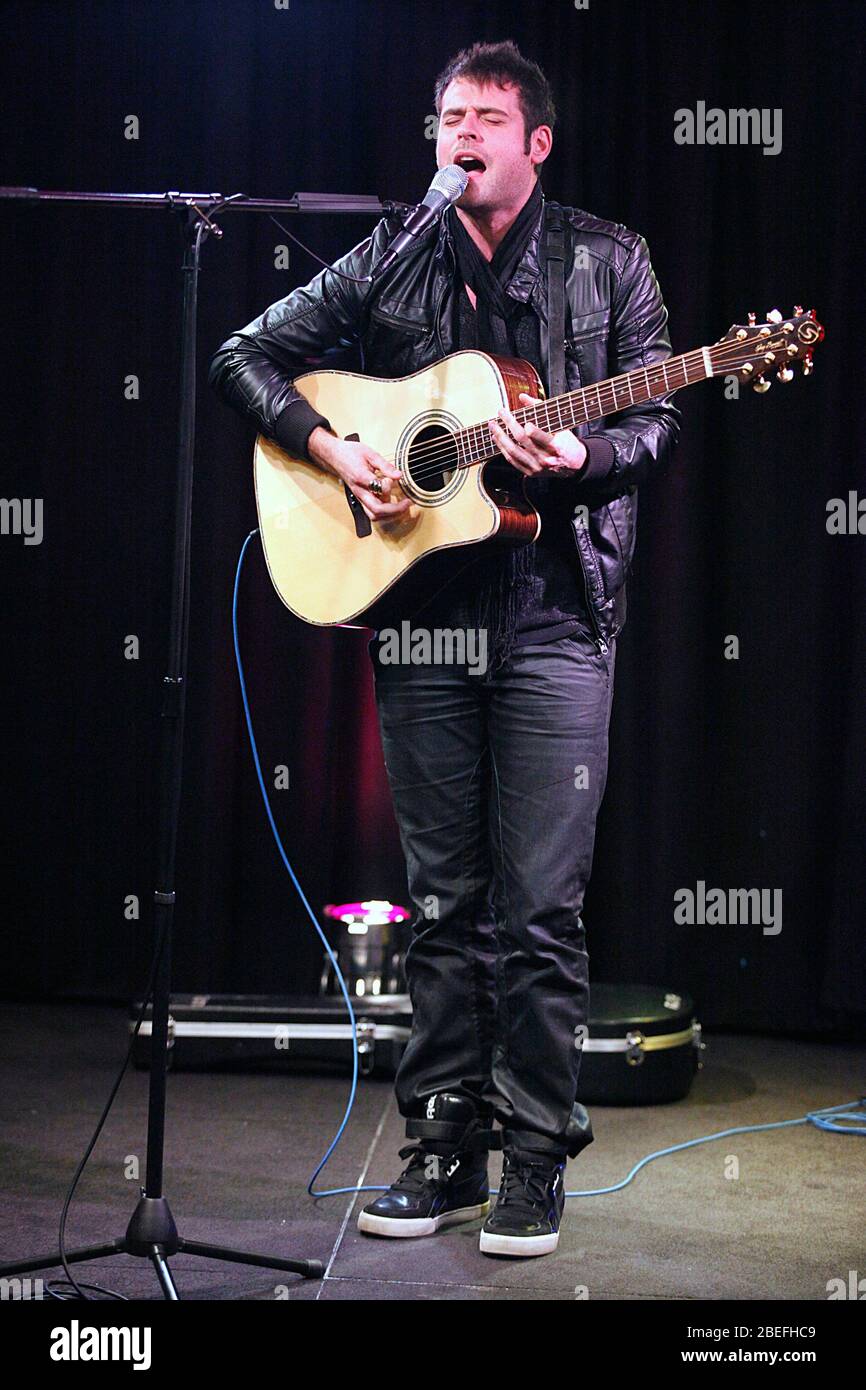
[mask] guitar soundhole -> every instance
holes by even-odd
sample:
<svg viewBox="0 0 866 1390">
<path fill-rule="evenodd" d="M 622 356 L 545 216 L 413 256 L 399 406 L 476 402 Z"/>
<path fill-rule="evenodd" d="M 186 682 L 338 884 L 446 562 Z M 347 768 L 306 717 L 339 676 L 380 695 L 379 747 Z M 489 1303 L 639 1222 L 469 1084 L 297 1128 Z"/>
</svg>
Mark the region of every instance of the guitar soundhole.
<svg viewBox="0 0 866 1390">
<path fill-rule="evenodd" d="M 459 465 L 459 452 L 457 442 L 450 430 L 439 425 L 428 425 L 419 431 L 412 441 L 406 456 L 405 468 L 416 487 L 428 493 L 437 493 L 447 489 L 454 479 Z"/>
</svg>

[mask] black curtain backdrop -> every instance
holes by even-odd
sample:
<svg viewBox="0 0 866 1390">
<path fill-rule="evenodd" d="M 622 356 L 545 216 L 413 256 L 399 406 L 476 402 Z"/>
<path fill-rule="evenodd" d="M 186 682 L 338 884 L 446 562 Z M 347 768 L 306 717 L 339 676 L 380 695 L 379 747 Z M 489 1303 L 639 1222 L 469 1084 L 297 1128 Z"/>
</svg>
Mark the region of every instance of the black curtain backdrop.
<svg viewBox="0 0 866 1390">
<path fill-rule="evenodd" d="M 27 2 L 2 5 L 2 184 L 119 191 L 214 190 L 284 198 L 299 190 L 374 194 L 417 202 L 434 172 L 432 81 L 451 54 L 473 40 L 512 38 L 548 72 L 560 116 L 543 181 L 547 194 L 643 232 L 666 298 L 675 352 L 715 340 L 749 311 L 814 305 L 828 332 L 811 379 L 729 401 L 719 381 L 682 392 L 683 433 L 668 475 L 642 487 L 638 552 L 619 651 L 609 779 L 586 910 L 592 978 L 652 982 L 692 993 L 705 1026 L 798 1034 L 861 1035 L 865 995 L 866 536 L 827 534 L 827 501 L 866 491 L 860 338 L 863 332 L 864 16 L 856 0 L 763 7 L 673 0 L 445 4 L 426 0 L 188 0 Z M 169 213 L 1 204 L 4 330 L 4 498 L 43 498 L 43 543 L 1 535 L 6 693 L 3 782 L 9 819 L 3 991 L 17 996 L 128 999 L 144 981 L 151 943 L 158 710 L 166 657 L 176 447 L 180 237 Z M 235 216 L 205 249 L 201 287 L 187 747 L 179 853 L 175 988 L 273 993 L 316 988 L 321 950 L 272 844 L 252 766 L 232 652 L 230 602 L 239 547 L 256 520 L 250 468 L 253 432 L 206 388 L 207 362 L 223 338 L 318 269 L 293 245 L 288 270 L 275 267 L 275 248 L 287 240 L 266 217 Z M 310 629 L 291 618 L 271 589 L 258 545 L 249 548 L 239 620 L 264 767 L 287 766 L 290 786 L 271 795 L 288 851 L 312 904 L 380 896 L 406 903 L 405 875 L 382 764 L 364 634 Z M 676 925 L 673 894 L 702 880 L 709 887 L 783 890 L 783 931 L 766 936 L 759 925 Z M 674 112 L 697 105 L 783 109 L 782 149 L 676 144 Z M 290 229 L 331 260 L 372 230 L 364 218 L 292 218 Z M 727 635 L 739 637 L 739 660 L 724 659 Z M 141 900 L 138 921 L 124 913 L 129 894 Z M 124 398 L 129 375 L 139 378 L 139 399 Z M 139 118 L 138 139 L 124 138 L 129 115 Z M 139 639 L 138 660 L 124 657 L 128 637 Z"/>
</svg>

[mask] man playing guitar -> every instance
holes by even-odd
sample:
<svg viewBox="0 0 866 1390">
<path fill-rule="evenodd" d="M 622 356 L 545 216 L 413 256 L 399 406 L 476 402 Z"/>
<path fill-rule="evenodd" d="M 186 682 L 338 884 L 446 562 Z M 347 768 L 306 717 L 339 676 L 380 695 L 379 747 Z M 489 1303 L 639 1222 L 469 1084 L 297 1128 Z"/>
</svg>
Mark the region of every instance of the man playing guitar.
<svg viewBox="0 0 866 1390">
<path fill-rule="evenodd" d="M 665 465 L 678 431 L 678 413 L 666 395 L 621 408 L 595 424 L 549 433 L 505 406 L 488 427 L 502 457 L 520 476 L 543 521 L 537 541 L 518 548 L 484 544 L 440 551 L 424 560 L 381 603 L 371 625 L 484 630 L 490 658 L 482 673 L 458 665 L 384 661 L 375 636 L 370 644 L 382 741 L 416 915 L 406 965 L 414 1027 L 396 1078 L 396 1098 L 411 1144 L 399 1151 L 408 1163 L 389 1190 L 361 1210 L 358 1228 L 375 1236 L 418 1236 L 485 1215 L 480 1248 L 490 1254 L 541 1255 L 556 1249 L 563 1208 L 566 1160 L 593 1140 L 587 1114 L 576 1102 L 581 1044 L 589 1012 L 588 957 L 581 911 L 591 870 L 596 822 L 605 787 L 616 640 L 625 620 L 625 582 L 634 547 L 638 482 Z M 410 509 L 397 465 L 363 441 L 342 439 L 292 384 L 316 356 L 340 344 L 359 343 L 366 374 L 402 378 L 458 350 L 476 349 L 532 362 L 550 394 L 545 204 L 538 175 L 551 150 L 555 114 L 548 82 L 512 43 L 478 44 L 454 57 L 436 82 L 437 165 L 462 164 L 470 177 L 460 200 L 383 276 L 366 285 L 323 271 L 226 341 L 213 360 L 211 383 L 280 447 L 344 481 L 376 528 L 397 525 Z M 621 225 L 567 208 L 565 378 L 570 389 L 668 359 L 667 315 L 643 238 Z M 386 220 L 335 267 L 363 283 L 394 234 Z M 489 1213 L 487 1154 L 501 1142 L 504 1172 L 495 1209 Z"/>
</svg>

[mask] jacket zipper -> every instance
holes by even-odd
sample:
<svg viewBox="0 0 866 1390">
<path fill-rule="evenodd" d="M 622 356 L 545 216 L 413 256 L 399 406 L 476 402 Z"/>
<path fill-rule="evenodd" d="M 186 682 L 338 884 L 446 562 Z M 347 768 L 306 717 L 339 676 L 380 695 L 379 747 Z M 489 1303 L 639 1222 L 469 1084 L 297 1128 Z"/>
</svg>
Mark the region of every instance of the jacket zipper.
<svg viewBox="0 0 866 1390">
<path fill-rule="evenodd" d="M 440 322 L 442 306 L 444 302 L 446 286 L 446 282 L 443 280 L 442 287 L 436 307 L 434 311 L 434 335 L 439 349 L 444 357 L 445 351 L 440 329 Z"/>
<path fill-rule="evenodd" d="M 444 344 L 441 334 L 441 314 L 448 282 L 448 273 L 444 270 L 441 277 L 441 288 L 438 302 L 434 311 L 434 335 L 440 351 L 445 356 Z M 446 263 L 450 260 L 452 279 L 456 266 L 456 259 L 448 241 L 448 237 L 443 219 L 440 223 L 440 243 L 442 258 Z"/>
<path fill-rule="evenodd" d="M 386 324 L 395 324 L 414 330 L 420 334 L 428 332 L 427 326 L 407 317 L 392 314 L 388 314 L 375 308 L 371 310 L 371 317 L 378 322 Z"/>
<path fill-rule="evenodd" d="M 608 645 L 602 637 L 600 629 L 590 594 L 587 571 L 579 544 L 575 543 L 583 578 L 587 608 L 596 634 L 596 643 L 601 655 L 606 655 L 609 649 Z M 585 530 L 585 525 L 582 519 L 575 518 L 578 525 Z"/>
</svg>

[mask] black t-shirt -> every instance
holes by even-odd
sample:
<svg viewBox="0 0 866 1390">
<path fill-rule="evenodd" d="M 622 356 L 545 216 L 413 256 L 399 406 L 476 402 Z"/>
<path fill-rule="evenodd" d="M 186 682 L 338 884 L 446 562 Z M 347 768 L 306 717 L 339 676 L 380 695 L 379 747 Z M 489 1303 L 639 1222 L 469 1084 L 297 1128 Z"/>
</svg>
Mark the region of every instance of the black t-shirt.
<svg viewBox="0 0 866 1390">
<path fill-rule="evenodd" d="M 541 515 L 541 535 L 529 548 L 528 569 L 516 623 L 515 645 L 551 641 L 579 630 L 593 631 L 587 611 L 582 573 L 571 526 L 575 483 L 567 478 L 544 475 L 526 480 L 526 493 Z M 476 624 L 479 591 L 486 588 L 495 591 L 508 564 L 510 545 L 489 542 L 441 551 L 423 560 L 376 606 L 376 627 L 397 626 L 404 620 L 425 628 L 473 628 Z M 456 348 L 477 347 L 476 313 L 461 280 L 455 300 L 453 327 Z M 520 329 L 523 355 L 535 365 L 544 381 L 547 369 L 541 363 L 538 319 L 528 304 L 524 304 Z"/>
</svg>

